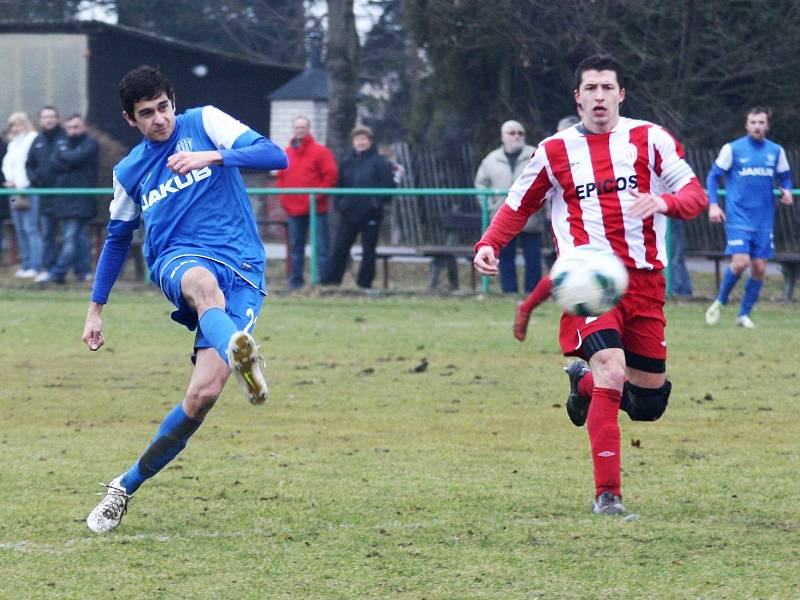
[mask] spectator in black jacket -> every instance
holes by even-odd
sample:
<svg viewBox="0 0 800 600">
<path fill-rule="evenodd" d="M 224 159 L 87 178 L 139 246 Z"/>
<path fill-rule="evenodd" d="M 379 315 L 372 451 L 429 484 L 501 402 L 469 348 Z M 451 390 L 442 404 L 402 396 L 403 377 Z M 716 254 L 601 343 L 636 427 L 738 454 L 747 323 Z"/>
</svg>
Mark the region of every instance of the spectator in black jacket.
<svg viewBox="0 0 800 600">
<path fill-rule="evenodd" d="M 90 195 L 55 196 L 52 208 L 52 214 L 62 231 L 62 246 L 55 264 L 52 268 L 36 281 L 51 281 L 55 283 L 64 283 L 66 275 L 71 267 L 75 268 L 77 280 L 82 281 L 88 278 L 88 259 L 81 261 L 82 250 L 88 254 L 88 222 L 96 215 L 96 206 L 95 197 Z M 80 114 L 74 114 L 64 122 L 67 138 L 59 142 L 55 153 L 52 158 L 52 165 L 56 174 L 55 183 L 58 188 L 79 188 L 96 187 L 99 153 L 99 146 L 96 140 L 88 135 L 84 121 Z"/>
<path fill-rule="evenodd" d="M 387 198 L 380 196 L 343 196 L 335 199 L 335 209 L 340 215 L 340 221 L 329 260 L 329 268 L 322 278 L 322 283 L 328 285 L 340 285 L 345 271 L 351 247 L 357 235 L 361 233 L 362 259 L 357 278 L 357 285 L 362 288 L 371 288 L 375 273 L 375 252 L 383 216 L 383 206 Z M 394 188 L 395 184 L 393 168 L 390 162 L 378 154 L 373 144 L 373 133 L 368 127 L 358 126 L 351 133 L 353 149 L 339 165 L 339 175 L 338 188 Z"/>
<path fill-rule="evenodd" d="M 56 108 L 52 106 L 43 106 L 39 112 L 40 133 L 34 140 L 29 152 L 26 164 L 26 169 L 30 183 L 30 187 L 41 188 L 56 187 L 56 174 L 52 162 L 53 156 L 57 150 L 59 142 L 65 142 L 66 134 L 59 122 L 60 117 Z M 39 207 L 40 212 L 41 234 L 43 246 L 42 259 L 42 270 L 38 277 L 46 278 L 46 273 L 54 264 L 57 256 L 56 243 L 56 229 L 52 211 L 55 200 L 52 196 L 42 196 Z"/>
</svg>

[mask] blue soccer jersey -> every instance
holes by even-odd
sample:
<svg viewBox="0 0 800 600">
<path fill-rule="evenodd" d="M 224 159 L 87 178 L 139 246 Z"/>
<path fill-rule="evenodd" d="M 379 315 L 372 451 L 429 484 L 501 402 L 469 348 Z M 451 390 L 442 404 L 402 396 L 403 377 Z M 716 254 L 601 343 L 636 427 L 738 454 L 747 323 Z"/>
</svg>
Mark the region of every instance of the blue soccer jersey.
<svg viewBox="0 0 800 600">
<path fill-rule="evenodd" d="M 750 231 L 772 231 L 775 211 L 774 182 L 776 175 L 782 188 L 791 189 L 791 174 L 785 151 L 781 146 L 769 140 L 757 141 L 749 136 L 745 136 L 723 146 L 707 178 L 707 188 L 710 202 L 717 203 L 718 177 L 725 176 L 725 213 L 727 226 Z"/>
<path fill-rule="evenodd" d="M 161 278 L 175 260 L 185 256 L 200 256 L 225 265 L 252 285 L 263 291 L 266 257 L 239 168 L 285 169 L 286 159 L 284 152 L 267 139 L 212 105 L 188 110 L 176 118 L 174 132 L 166 142 L 154 142 L 144 138 L 114 169 L 114 198 L 111 204 L 107 238 L 92 295 L 93 301 L 104 304 L 122 265 L 119 258 L 127 252 L 133 231 L 143 222 L 146 229 L 144 251 L 151 278 L 155 284 L 161 286 Z M 194 170 L 184 175 L 176 174 L 167 167 L 167 159 L 176 152 L 219 150 L 224 165 L 213 165 Z"/>
</svg>

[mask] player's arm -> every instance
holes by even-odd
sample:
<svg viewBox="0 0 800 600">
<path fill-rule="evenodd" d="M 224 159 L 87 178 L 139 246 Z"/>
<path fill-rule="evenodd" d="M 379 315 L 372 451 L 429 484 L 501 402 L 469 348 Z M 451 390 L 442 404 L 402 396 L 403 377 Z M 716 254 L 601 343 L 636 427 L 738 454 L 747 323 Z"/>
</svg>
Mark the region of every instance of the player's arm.
<svg viewBox="0 0 800 600">
<path fill-rule="evenodd" d="M 324 148 L 322 152 L 320 152 L 320 158 L 318 165 L 321 183 L 320 187 L 335 187 L 339 176 L 337 164 L 334 155 L 328 148 Z"/>
<path fill-rule="evenodd" d="M 185 174 L 192 170 L 212 165 L 220 165 L 226 167 L 246 168 L 262 170 L 273 170 L 284 169 L 289 165 L 285 152 L 265 137 L 213 106 L 207 106 L 202 109 L 202 117 L 204 129 L 218 150 L 195 152 L 179 152 L 169 157 L 167 163 L 168 168 L 177 173 Z"/>
<path fill-rule="evenodd" d="M 733 152 L 731 144 L 725 144 L 722 148 L 707 176 L 706 181 L 706 186 L 709 202 L 709 207 L 708 212 L 710 221 L 714 223 L 720 223 L 725 221 L 725 214 L 719 203 L 718 185 L 719 179 L 726 176 L 733 164 Z"/>
<path fill-rule="evenodd" d="M 107 237 L 99 258 L 82 339 L 92 351 L 98 350 L 104 343 L 102 332 L 102 309 L 107 302 L 112 288 L 121 272 L 132 241 L 133 231 L 139 227 L 141 208 L 129 195 L 114 175 L 114 198 L 111 203 Z"/>
<path fill-rule="evenodd" d="M 792 204 L 793 198 L 791 190 L 792 186 L 792 181 L 791 172 L 787 158 L 784 149 L 781 147 L 776 170 L 779 181 L 779 186 L 781 190 L 781 195 L 780 200 L 783 204 L 790 205 Z"/>
<path fill-rule="evenodd" d="M 670 217 L 686 220 L 694 218 L 706 209 L 708 202 L 704 191 L 693 171 L 686 161 L 683 149 L 679 142 L 662 128 L 652 128 L 653 143 L 656 156 L 656 174 L 671 192 L 659 195 L 641 193 L 636 190 L 631 191 L 636 200 L 631 210 L 632 215 L 645 219 L 657 213 L 662 213 Z"/>
<path fill-rule="evenodd" d="M 476 270 L 485 275 L 495 275 L 498 270 L 497 256 L 501 248 L 522 231 L 529 217 L 542 208 L 547 194 L 553 186 L 548 173 L 546 153 L 541 145 L 522 173 L 512 186 L 504 203 L 497 212 L 488 228 L 475 246 L 476 253 L 474 263 Z"/>
</svg>

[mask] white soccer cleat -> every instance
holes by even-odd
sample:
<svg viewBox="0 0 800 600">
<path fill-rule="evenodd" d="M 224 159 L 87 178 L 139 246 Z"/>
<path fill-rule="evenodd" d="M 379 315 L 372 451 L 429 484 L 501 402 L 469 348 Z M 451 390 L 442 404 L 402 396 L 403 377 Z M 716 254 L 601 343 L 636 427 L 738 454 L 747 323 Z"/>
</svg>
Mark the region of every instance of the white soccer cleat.
<svg viewBox="0 0 800 600">
<path fill-rule="evenodd" d="M 267 383 L 261 369 L 256 344 L 251 335 L 244 331 L 238 331 L 232 335 L 228 345 L 228 362 L 231 369 L 234 373 L 239 384 L 245 392 L 250 402 L 255 405 L 262 404 L 268 399 L 269 393 Z"/>
<path fill-rule="evenodd" d="M 748 315 L 744 315 L 736 317 L 735 324 L 740 327 L 747 329 L 754 329 L 756 326 L 752 320 L 750 319 Z"/>
<path fill-rule="evenodd" d="M 627 511 L 626 510 L 621 501 L 621 497 L 614 495 L 611 491 L 606 491 L 595 500 L 592 507 L 592 512 L 595 514 L 621 514 Z"/>
<path fill-rule="evenodd" d="M 107 488 L 107 492 L 104 498 L 91 512 L 87 518 L 87 525 L 90 530 L 96 533 L 103 533 L 111 531 L 117 527 L 126 513 L 130 496 L 121 484 L 122 474 L 107 484 L 99 484 Z M 103 495 L 102 492 L 97 495 Z"/>
<path fill-rule="evenodd" d="M 719 301 L 715 299 L 712 303 L 707 310 L 705 314 L 705 320 L 708 325 L 714 325 L 718 323 L 720 319 L 721 314 L 721 310 L 723 306 Z"/>
</svg>

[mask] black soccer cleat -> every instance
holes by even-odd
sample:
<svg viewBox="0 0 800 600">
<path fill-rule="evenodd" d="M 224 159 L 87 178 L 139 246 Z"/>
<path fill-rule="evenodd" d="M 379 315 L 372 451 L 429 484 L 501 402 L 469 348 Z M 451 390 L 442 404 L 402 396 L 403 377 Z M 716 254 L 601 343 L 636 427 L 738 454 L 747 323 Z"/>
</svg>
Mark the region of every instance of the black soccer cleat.
<svg viewBox="0 0 800 600">
<path fill-rule="evenodd" d="M 580 360 L 576 360 L 566 367 L 565 371 L 570 381 L 570 391 L 567 398 L 566 405 L 567 413 L 571 421 L 575 426 L 580 427 L 584 425 L 587 418 L 589 406 L 591 400 L 582 398 L 579 393 L 578 385 L 581 378 L 587 374 L 590 370 L 586 362 Z"/>
</svg>

